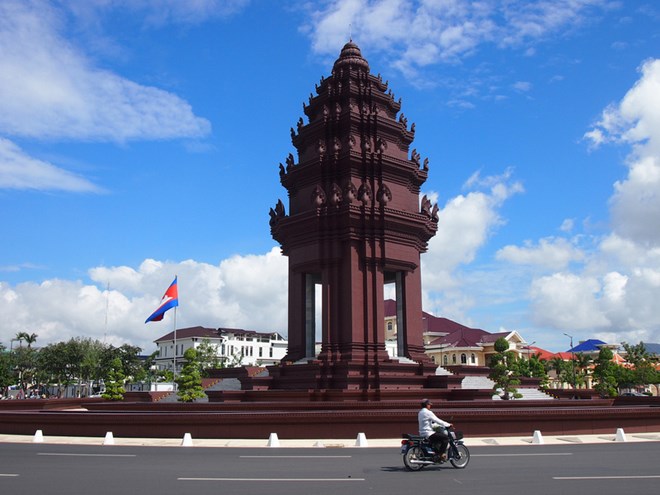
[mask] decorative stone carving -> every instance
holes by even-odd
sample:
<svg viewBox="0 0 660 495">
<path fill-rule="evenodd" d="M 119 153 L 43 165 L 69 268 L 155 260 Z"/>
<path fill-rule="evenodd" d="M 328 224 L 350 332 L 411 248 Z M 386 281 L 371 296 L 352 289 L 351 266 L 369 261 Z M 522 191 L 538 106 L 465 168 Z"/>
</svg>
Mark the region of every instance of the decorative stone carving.
<svg viewBox="0 0 660 495">
<path fill-rule="evenodd" d="M 343 195 L 341 190 L 337 184 L 333 183 L 331 187 L 329 203 L 333 206 L 338 206 L 342 201 Z"/>
<path fill-rule="evenodd" d="M 323 160 L 324 157 L 326 152 L 326 145 L 324 140 L 320 139 L 318 142 L 318 151 L 320 160 Z"/>
<path fill-rule="evenodd" d="M 428 171 L 429 169 L 429 159 L 427 158 L 425 158 L 423 164 L 423 169 L 424 171 Z"/>
<path fill-rule="evenodd" d="M 371 141 L 368 137 L 364 136 L 362 142 L 362 148 L 364 153 L 370 153 L 371 151 Z"/>
<path fill-rule="evenodd" d="M 368 183 L 363 181 L 358 191 L 358 200 L 361 201 L 364 206 L 366 206 L 371 202 L 372 198 L 372 192 L 371 188 Z"/>
<path fill-rule="evenodd" d="M 293 168 L 294 164 L 294 158 L 292 154 L 290 153 L 289 153 L 286 159 L 287 168 L 287 172 L 289 171 Z"/>
<path fill-rule="evenodd" d="M 428 217 L 432 216 L 431 215 L 431 210 L 432 204 L 430 200 L 428 198 L 426 194 L 422 198 L 420 208 L 421 213 Z"/>
<path fill-rule="evenodd" d="M 276 225 L 280 220 L 286 216 L 284 204 L 280 199 L 277 203 L 274 210 L 272 207 L 269 212 L 270 218 L 269 225 L 272 227 Z"/>
<path fill-rule="evenodd" d="M 392 194 L 389 188 L 386 184 L 381 184 L 378 191 L 377 195 L 377 199 L 380 204 L 384 206 L 390 201 L 392 200 Z"/>
<path fill-rule="evenodd" d="M 344 198 L 347 203 L 351 203 L 357 198 L 358 194 L 357 188 L 350 180 L 346 182 L 344 189 Z"/>
<path fill-rule="evenodd" d="M 383 154 L 387 148 L 387 142 L 381 138 L 377 139 L 376 151 L 379 155 Z"/>
<path fill-rule="evenodd" d="M 317 185 L 313 190 L 311 199 L 313 207 L 319 208 L 323 207 L 326 203 L 326 196 L 325 192 L 321 186 Z"/>
<path fill-rule="evenodd" d="M 342 148 L 340 139 L 338 137 L 334 137 L 333 144 L 333 149 L 335 158 L 337 158 L 341 149 Z"/>
<path fill-rule="evenodd" d="M 419 166 L 420 162 L 421 156 L 417 151 L 418 150 L 414 149 L 413 150 L 411 154 L 411 159 L 415 164 Z"/>
</svg>

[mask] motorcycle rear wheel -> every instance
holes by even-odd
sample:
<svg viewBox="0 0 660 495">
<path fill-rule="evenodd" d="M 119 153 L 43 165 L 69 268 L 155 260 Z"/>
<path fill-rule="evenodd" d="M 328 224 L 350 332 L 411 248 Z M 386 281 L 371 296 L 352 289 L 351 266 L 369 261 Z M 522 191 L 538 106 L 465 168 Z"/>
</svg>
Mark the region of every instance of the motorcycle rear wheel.
<svg viewBox="0 0 660 495">
<path fill-rule="evenodd" d="M 470 454 L 468 449 L 464 444 L 460 444 L 455 446 L 456 450 L 458 453 L 458 457 L 456 457 L 456 452 L 452 453 L 450 460 L 450 462 L 454 468 L 461 469 L 465 468 L 469 462 L 470 458 Z"/>
<path fill-rule="evenodd" d="M 403 456 L 403 461 L 406 468 L 411 471 L 416 471 L 421 470 L 424 466 L 424 464 L 414 462 L 417 461 L 421 461 L 423 457 L 423 453 L 420 447 L 416 446 L 409 448 Z"/>
</svg>

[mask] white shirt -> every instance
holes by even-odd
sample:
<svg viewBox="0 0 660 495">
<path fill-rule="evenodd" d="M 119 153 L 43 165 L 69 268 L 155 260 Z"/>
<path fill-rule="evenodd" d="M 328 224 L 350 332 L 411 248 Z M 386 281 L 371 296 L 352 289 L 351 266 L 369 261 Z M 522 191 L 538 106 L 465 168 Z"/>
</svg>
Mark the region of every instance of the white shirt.
<svg viewBox="0 0 660 495">
<path fill-rule="evenodd" d="M 419 433 L 421 437 L 427 438 L 435 432 L 433 428 L 434 425 L 438 424 L 442 426 L 447 427 L 451 425 L 451 423 L 446 422 L 437 417 L 430 409 L 424 407 L 419 411 L 418 416 Z"/>
</svg>

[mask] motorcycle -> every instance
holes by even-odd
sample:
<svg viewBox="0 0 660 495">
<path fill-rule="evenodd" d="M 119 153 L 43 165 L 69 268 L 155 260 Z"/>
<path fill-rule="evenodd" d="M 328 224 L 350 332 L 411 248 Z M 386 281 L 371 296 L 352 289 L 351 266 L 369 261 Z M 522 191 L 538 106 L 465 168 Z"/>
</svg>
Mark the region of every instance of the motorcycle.
<svg viewBox="0 0 660 495">
<path fill-rule="evenodd" d="M 452 429 L 448 429 L 448 433 L 449 441 L 445 460 L 440 454 L 436 453 L 428 441 L 424 438 L 418 435 L 410 434 L 404 434 L 401 444 L 401 452 L 406 469 L 413 471 L 417 471 L 429 465 L 439 465 L 449 461 L 454 468 L 461 469 L 466 467 L 470 459 L 470 454 L 468 448 L 464 445 L 462 432 Z"/>
</svg>

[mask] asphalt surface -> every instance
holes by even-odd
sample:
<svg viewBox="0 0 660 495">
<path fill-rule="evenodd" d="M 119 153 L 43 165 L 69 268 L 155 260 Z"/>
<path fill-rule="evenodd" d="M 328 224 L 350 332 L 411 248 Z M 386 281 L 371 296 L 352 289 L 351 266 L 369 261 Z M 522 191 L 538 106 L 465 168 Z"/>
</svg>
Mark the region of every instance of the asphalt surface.
<svg viewBox="0 0 660 495">
<path fill-rule="evenodd" d="M 24 443 L 0 443 L 0 493 L 13 495 L 54 494 L 77 495 L 131 493 L 162 495 L 189 493 L 197 494 L 268 495 L 336 495 L 393 494 L 435 492 L 461 495 L 486 493 L 490 495 L 578 493 L 584 495 L 657 494 L 660 477 L 660 442 L 638 439 L 616 442 L 610 438 L 594 438 L 599 442 L 582 444 L 560 439 L 563 444 L 470 446 L 471 459 L 466 469 L 454 469 L 450 465 L 430 466 L 416 472 L 405 471 L 398 446 L 357 448 L 264 448 L 265 442 L 259 447 L 213 448 L 167 448 L 148 446 L 103 446 L 94 438 L 95 445 L 70 444 L 34 443 L 28 438 Z"/>
</svg>

